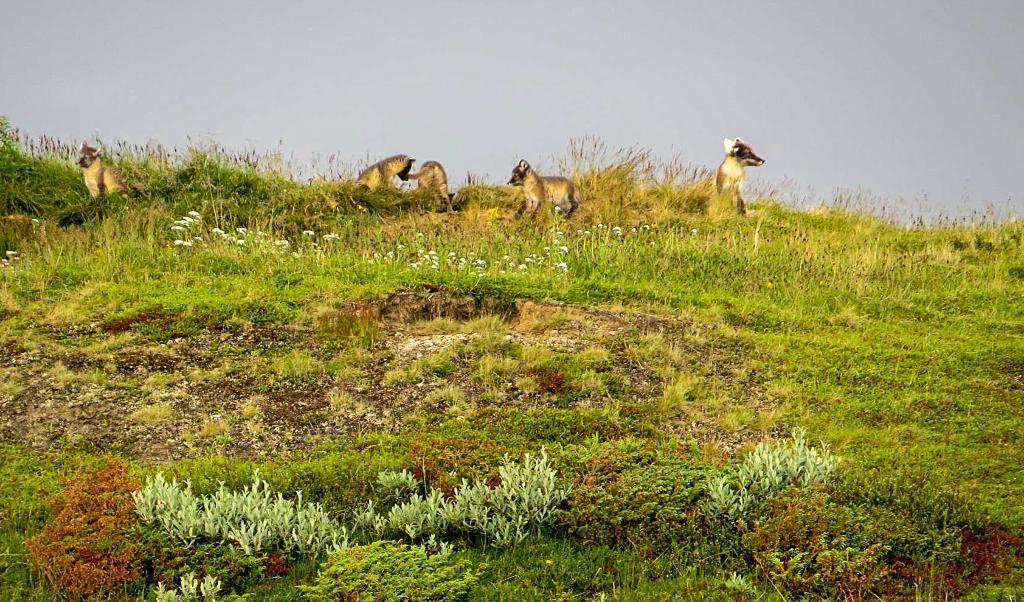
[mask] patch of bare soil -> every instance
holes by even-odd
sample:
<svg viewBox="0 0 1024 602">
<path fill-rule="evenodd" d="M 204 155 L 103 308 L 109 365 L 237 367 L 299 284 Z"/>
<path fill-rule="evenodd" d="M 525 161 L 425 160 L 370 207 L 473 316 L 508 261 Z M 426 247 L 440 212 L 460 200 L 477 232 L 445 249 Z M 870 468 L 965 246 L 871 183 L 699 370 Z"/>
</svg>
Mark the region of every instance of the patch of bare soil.
<svg viewBox="0 0 1024 602">
<path fill-rule="evenodd" d="M 306 326 L 261 325 L 201 333 L 157 343 L 132 334 L 131 326 L 108 329 L 108 334 L 86 327 L 51 335 L 31 350 L 7 339 L 0 355 L 0 375 L 20 384 L 0 390 L 0 439 L 42 449 L 73 443 L 119 448 L 145 461 L 163 461 L 202 453 L 259 454 L 306 448 L 340 434 L 378 430 L 393 431 L 493 408 L 555 407 L 581 409 L 628 402 L 664 405 L 665 432 L 732 452 L 745 442 L 777 434 L 773 426 L 723 425 L 713 410 L 700 411 L 664 401 L 666 384 L 682 372 L 702 383 L 702 394 L 724 399 L 754 416 L 774 412 L 774 402 L 767 398 L 760 373 L 743 365 L 753 353 L 749 346 L 695 320 L 537 301 L 510 302 L 430 290 L 396 293 L 381 299 L 343 305 L 329 321 Z M 130 337 L 112 351 L 95 351 L 96 336 Z M 365 331 L 372 325 L 369 347 L 354 350 L 343 339 Z"/>
</svg>

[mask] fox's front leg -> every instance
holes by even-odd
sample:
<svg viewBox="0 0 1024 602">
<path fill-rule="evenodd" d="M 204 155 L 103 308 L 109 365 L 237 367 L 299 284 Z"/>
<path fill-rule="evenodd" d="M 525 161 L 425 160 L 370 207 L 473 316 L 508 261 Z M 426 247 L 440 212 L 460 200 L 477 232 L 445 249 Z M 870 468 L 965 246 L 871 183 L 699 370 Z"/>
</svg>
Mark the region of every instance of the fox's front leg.
<svg viewBox="0 0 1024 602">
<path fill-rule="evenodd" d="M 540 198 L 536 199 L 530 198 L 530 208 L 529 206 L 530 213 L 530 217 L 535 218 L 542 204 Z"/>
</svg>

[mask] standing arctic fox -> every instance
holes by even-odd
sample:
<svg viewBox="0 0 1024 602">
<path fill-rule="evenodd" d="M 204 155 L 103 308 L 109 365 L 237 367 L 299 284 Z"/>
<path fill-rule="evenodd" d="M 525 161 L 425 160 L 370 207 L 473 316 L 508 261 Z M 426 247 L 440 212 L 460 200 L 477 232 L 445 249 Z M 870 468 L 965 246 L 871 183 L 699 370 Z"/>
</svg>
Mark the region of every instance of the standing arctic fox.
<svg viewBox="0 0 1024 602">
<path fill-rule="evenodd" d="M 525 160 L 521 160 L 514 169 L 508 184 L 514 186 L 522 186 L 527 199 L 526 203 L 520 207 L 516 214 L 517 219 L 528 209 L 531 217 L 535 215 L 543 202 L 552 202 L 567 218 L 575 212 L 579 205 L 574 185 L 571 179 L 559 176 L 541 177 Z"/>
<path fill-rule="evenodd" d="M 101 159 L 102 153 L 102 147 L 91 147 L 84 141 L 80 149 L 80 154 L 77 164 L 82 168 L 84 182 L 90 194 L 93 198 L 113 192 L 118 192 L 122 190 L 123 186 L 116 174 L 111 168 L 104 166 Z"/>
<path fill-rule="evenodd" d="M 423 163 L 421 167 L 417 172 L 408 174 L 408 179 L 416 180 L 418 183 L 418 189 L 424 189 L 431 190 L 440 201 L 439 210 L 449 212 L 453 210 L 452 202 L 454 194 L 449 193 L 447 175 L 443 167 L 439 162 L 430 160 Z"/>
<path fill-rule="evenodd" d="M 390 186 L 394 177 L 398 176 L 400 180 L 407 181 L 409 173 L 415 160 L 403 154 L 388 157 L 373 164 L 362 171 L 357 178 L 357 182 L 366 186 L 373 190 L 381 185 Z"/>
<path fill-rule="evenodd" d="M 761 166 L 766 162 L 756 154 L 751 146 L 738 137 L 734 139 L 724 139 L 723 144 L 725 152 L 725 157 L 716 174 L 716 188 L 719 193 L 727 191 L 731 192 L 735 198 L 738 211 L 740 215 L 746 215 L 745 203 L 742 197 L 742 189 L 745 177 L 745 166 Z"/>
</svg>

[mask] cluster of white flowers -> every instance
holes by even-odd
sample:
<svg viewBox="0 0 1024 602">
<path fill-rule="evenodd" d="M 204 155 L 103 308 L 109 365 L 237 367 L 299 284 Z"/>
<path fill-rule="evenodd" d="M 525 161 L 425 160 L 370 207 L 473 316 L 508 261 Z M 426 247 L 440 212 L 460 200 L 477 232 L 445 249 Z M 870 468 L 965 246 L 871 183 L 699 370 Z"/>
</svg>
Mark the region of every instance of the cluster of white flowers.
<svg viewBox="0 0 1024 602">
<path fill-rule="evenodd" d="M 249 232 L 246 228 L 240 227 L 235 229 L 235 233 L 230 233 L 218 227 L 215 227 L 210 229 L 211 234 L 218 237 L 223 240 L 235 245 L 244 247 L 246 244 L 246 238 Z M 238 233 L 238 237 L 234 235 Z M 262 233 L 257 234 L 262 235 Z"/>
<path fill-rule="evenodd" d="M 301 256 L 303 250 L 310 248 L 318 249 L 317 236 L 313 230 L 302 230 L 302 240 L 294 243 L 284 238 L 271 240 L 268 234 L 259 230 L 251 231 L 245 227 L 236 227 L 233 232 L 217 227 L 213 227 L 208 230 L 214 239 L 226 242 L 233 246 L 244 248 L 257 247 L 268 244 L 284 255 L 290 255 L 297 258 Z M 172 223 L 171 230 L 176 235 L 172 243 L 175 247 L 191 247 L 204 241 L 199 235 L 202 231 L 203 219 L 198 211 L 190 211 Z M 342 237 L 338 234 L 330 233 L 319 237 L 323 242 L 336 242 Z"/>
<path fill-rule="evenodd" d="M 620 226 L 607 226 L 602 223 L 598 223 L 595 228 L 600 232 L 609 231 L 613 236 L 622 238 L 627 235 L 626 230 Z M 640 226 L 629 227 L 628 234 L 642 234 L 649 232 L 653 228 L 648 223 Z M 574 232 L 578 236 L 588 236 L 592 234 L 591 230 L 579 228 Z M 562 236 L 561 231 L 557 235 Z"/>
<path fill-rule="evenodd" d="M 369 263 L 390 263 L 404 265 L 417 270 L 438 270 L 445 269 L 471 272 L 481 279 L 489 274 L 494 275 L 522 274 L 539 271 L 551 271 L 564 274 L 569 271 L 568 255 L 571 247 L 562 243 L 561 238 L 565 236 L 563 232 L 558 231 L 552 245 L 544 245 L 542 253 L 535 252 L 521 258 L 505 255 L 499 259 L 491 259 L 480 257 L 474 252 L 462 254 L 455 251 L 440 253 L 436 250 L 423 248 L 407 251 L 407 245 L 400 243 L 395 245 L 395 250 L 374 253 Z M 415 233 L 415 239 L 424 239 L 423 233 Z"/>
<path fill-rule="evenodd" d="M 202 243 L 202 238 L 196 235 L 202 225 L 202 218 L 200 213 L 194 210 L 188 212 L 173 223 L 170 229 L 179 237 L 173 240 L 173 245 L 177 247 L 191 247 L 196 243 Z"/>
</svg>

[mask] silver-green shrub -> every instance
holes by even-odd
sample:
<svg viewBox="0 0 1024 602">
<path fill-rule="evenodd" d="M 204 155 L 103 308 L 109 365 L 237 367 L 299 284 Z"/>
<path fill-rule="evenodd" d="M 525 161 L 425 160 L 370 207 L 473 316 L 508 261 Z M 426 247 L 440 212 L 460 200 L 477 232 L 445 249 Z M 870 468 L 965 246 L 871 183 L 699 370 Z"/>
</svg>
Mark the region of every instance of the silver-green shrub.
<svg viewBox="0 0 1024 602">
<path fill-rule="evenodd" d="M 820 451 L 807 446 L 805 429 L 794 429 L 791 440 L 771 445 L 760 443 L 754 451 L 745 458 L 739 469 L 735 484 L 725 475 L 709 481 L 706 508 L 714 514 L 739 517 L 761 504 L 771 500 L 784 489 L 791 486 L 805 487 L 812 484 L 825 484 L 830 480 L 839 464 L 839 458 L 830 453 L 825 445 Z"/>
<path fill-rule="evenodd" d="M 743 575 L 733 572 L 729 578 L 724 583 L 725 588 L 731 591 L 744 596 L 752 596 L 756 595 L 756 590 L 752 584 Z"/>
<path fill-rule="evenodd" d="M 218 579 L 208 575 L 201 581 L 192 573 L 181 576 L 179 587 L 175 589 L 168 589 L 160 582 L 154 590 L 156 602 L 184 602 L 200 600 L 215 600 L 221 589 L 221 584 Z"/>
<path fill-rule="evenodd" d="M 558 487 L 557 472 L 551 466 L 543 451 L 540 457 L 534 458 L 527 454 L 521 462 L 514 462 L 507 455 L 499 469 L 500 483 L 493 488 L 480 479 L 471 483 L 465 480 L 450 499 L 437 490 L 431 490 L 425 496 L 415 493 L 406 500 L 393 505 L 385 512 L 378 510 L 372 500 L 364 511 L 355 517 L 357 525 L 373 531 L 380 537 L 402 537 L 414 542 L 440 537 L 451 532 L 480 537 L 492 546 L 505 547 L 521 540 L 531 533 L 535 533 L 551 522 L 553 511 L 568 497 L 569 489 Z M 393 476 L 378 479 L 379 483 L 392 483 Z"/>
<path fill-rule="evenodd" d="M 257 470 L 252 484 L 240 491 L 229 491 L 222 482 L 217 492 L 206 496 L 195 496 L 188 480 L 182 485 L 175 480 L 168 482 L 161 473 L 147 480 L 145 486 L 133 494 L 137 512 L 145 523 L 158 525 L 189 547 L 202 540 L 214 543 L 231 542 L 250 555 L 268 551 L 295 552 L 301 554 L 318 554 L 347 547 L 347 531 L 328 516 L 319 504 L 303 503 L 300 491 L 294 501 L 286 499 L 279 493 L 274 494 L 267 483 L 260 478 Z"/>
<path fill-rule="evenodd" d="M 392 471 L 387 471 L 379 473 L 377 479 L 377 483 L 379 490 L 386 494 L 393 495 L 399 497 L 410 494 L 418 489 L 418 483 L 414 476 L 407 469 L 400 472 Z"/>
</svg>

